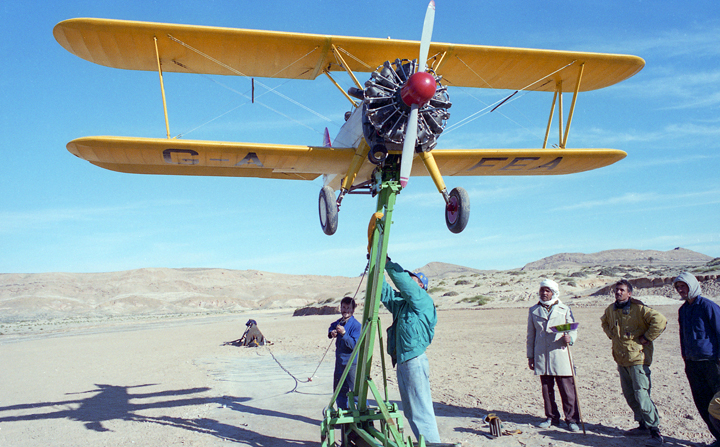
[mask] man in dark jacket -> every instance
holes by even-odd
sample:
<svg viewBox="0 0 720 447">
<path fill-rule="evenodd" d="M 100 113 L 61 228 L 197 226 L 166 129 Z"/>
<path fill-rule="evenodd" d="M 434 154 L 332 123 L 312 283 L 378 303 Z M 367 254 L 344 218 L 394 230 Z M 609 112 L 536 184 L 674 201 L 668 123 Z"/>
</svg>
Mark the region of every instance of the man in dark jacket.
<svg viewBox="0 0 720 447">
<path fill-rule="evenodd" d="M 687 272 L 683 272 L 673 280 L 673 285 L 681 297 L 685 301 L 679 309 L 680 344 L 682 356 L 685 362 L 685 370 L 689 383 L 694 401 L 698 411 L 716 440 L 713 446 L 720 446 L 720 433 L 711 422 L 708 407 L 713 397 L 720 389 L 720 369 L 719 365 L 720 351 L 720 306 L 708 299 L 701 296 L 701 288 L 699 283 L 693 275 Z"/>
<path fill-rule="evenodd" d="M 393 316 L 393 322 L 387 332 L 387 352 L 391 357 L 393 365 L 397 364 L 398 383 L 404 413 L 417 440 L 422 434 L 427 442 L 440 443 L 431 394 L 429 379 L 429 364 L 425 351 L 432 341 L 437 318 L 434 302 L 427 292 L 428 280 L 422 273 L 413 273 L 406 271 L 399 265 L 387 259 L 386 270 L 398 291 L 394 290 L 383 278 L 381 301 Z"/>
</svg>

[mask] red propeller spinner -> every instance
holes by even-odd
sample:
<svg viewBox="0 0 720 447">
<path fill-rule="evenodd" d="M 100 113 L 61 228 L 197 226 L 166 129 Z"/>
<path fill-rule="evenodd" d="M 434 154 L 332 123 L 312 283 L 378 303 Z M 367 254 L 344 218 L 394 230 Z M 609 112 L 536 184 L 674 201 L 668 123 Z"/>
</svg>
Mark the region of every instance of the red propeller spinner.
<svg viewBox="0 0 720 447">
<path fill-rule="evenodd" d="M 433 75 L 427 72 L 420 71 L 410 76 L 406 84 L 402 87 L 400 95 L 404 103 L 408 106 L 416 105 L 421 106 L 427 103 L 435 95 L 436 89 L 436 81 Z"/>
</svg>

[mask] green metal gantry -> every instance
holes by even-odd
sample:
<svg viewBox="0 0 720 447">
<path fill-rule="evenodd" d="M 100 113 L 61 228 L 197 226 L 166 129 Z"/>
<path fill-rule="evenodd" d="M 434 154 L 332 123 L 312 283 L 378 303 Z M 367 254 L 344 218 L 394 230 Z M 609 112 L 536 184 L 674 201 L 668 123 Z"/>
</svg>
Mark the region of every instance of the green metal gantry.
<svg viewBox="0 0 720 447">
<path fill-rule="evenodd" d="M 378 168 L 374 174 L 373 194 L 378 194 L 377 211 L 372 218 L 376 223 L 371 238 L 368 271 L 368 280 L 363 315 L 361 335 L 330 402 L 324 411 L 324 418 L 321 424 L 322 447 L 331 447 L 335 445 L 335 429 L 342 425 L 346 428 L 342 432 L 344 445 L 351 445 L 348 441 L 348 436 L 353 439 L 353 444 L 363 446 L 426 447 L 423 435 L 417 444 L 403 434 L 403 416 L 397 405 L 390 402 L 388 396 L 387 375 L 380 322 L 379 311 L 390 230 L 396 197 L 401 188 L 398 178 L 397 161 L 388 159 L 382 169 Z M 335 402 L 354 358 L 357 358 L 356 378 L 354 390 L 349 394 L 349 410 L 336 408 Z M 382 368 L 383 386 L 384 391 L 382 394 L 371 377 L 371 371 L 376 337 L 379 342 Z M 370 406 L 367 400 L 371 392 L 376 406 Z"/>
</svg>

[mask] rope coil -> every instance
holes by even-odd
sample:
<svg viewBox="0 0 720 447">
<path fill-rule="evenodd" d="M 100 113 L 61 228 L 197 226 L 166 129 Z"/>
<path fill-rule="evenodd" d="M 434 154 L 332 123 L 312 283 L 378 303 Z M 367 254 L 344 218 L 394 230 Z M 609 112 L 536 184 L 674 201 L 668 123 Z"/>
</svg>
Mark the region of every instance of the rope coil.
<svg viewBox="0 0 720 447">
<path fill-rule="evenodd" d="M 295 380 L 295 385 L 292 390 L 289 391 L 285 394 L 289 394 L 295 391 L 298 387 L 300 383 L 307 383 L 312 382 L 312 378 L 314 377 L 325 358 L 330 348 L 335 340 L 331 339 L 317 366 L 311 376 L 307 380 L 303 380 L 299 379 L 294 375 L 285 367 L 281 363 L 274 355 L 272 351 L 268 347 L 268 351 L 274 360 L 282 370 L 286 372 L 289 376 Z M 357 295 L 361 286 L 369 267 L 369 261 L 366 266 L 357 288 L 353 298 L 354 300 Z"/>
</svg>

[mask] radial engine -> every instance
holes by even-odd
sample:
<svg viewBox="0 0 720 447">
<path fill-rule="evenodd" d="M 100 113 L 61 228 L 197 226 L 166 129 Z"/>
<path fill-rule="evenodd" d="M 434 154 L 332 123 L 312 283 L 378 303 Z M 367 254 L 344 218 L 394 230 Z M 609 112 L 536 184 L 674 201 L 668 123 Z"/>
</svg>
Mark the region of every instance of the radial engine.
<svg viewBox="0 0 720 447">
<path fill-rule="evenodd" d="M 416 72 L 417 61 L 397 58 L 393 63 L 386 61 L 371 74 L 371 78 L 365 82 L 365 89 L 361 92 L 358 88 L 353 95 L 363 99 L 363 134 L 371 149 L 368 157 L 374 164 L 382 164 L 389 150 L 402 151 L 411 104 L 415 102 L 420 106 L 419 113 L 416 152 L 426 152 L 435 148 L 439 136 L 443 131 L 450 115 L 447 109 L 451 107 L 446 87 L 441 84 L 441 77 L 432 72 Z"/>
</svg>

